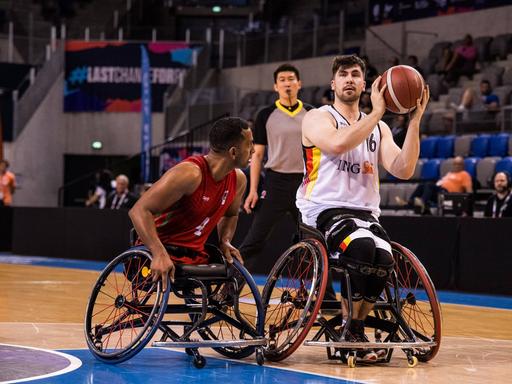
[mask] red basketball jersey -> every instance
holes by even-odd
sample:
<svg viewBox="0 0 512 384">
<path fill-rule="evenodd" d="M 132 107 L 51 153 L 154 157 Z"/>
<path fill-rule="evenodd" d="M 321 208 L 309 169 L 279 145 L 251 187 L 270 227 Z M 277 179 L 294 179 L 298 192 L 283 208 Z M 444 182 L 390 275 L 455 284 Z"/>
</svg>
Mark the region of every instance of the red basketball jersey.
<svg viewBox="0 0 512 384">
<path fill-rule="evenodd" d="M 206 160 L 203 156 L 193 156 L 184 160 L 198 165 L 201 170 L 202 178 L 200 185 L 191 195 L 183 197 L 171 207 L 155 218 L 155 223 L 159 237 L 163 244 L 187 248 L 198 253 L 197 257 L 191 258 L 180 258 L 176 261 L 185 263 L 196 264 L 205 263 L 207 255 L 204 251 L 204 246 L 210 234 L 235 198 L 237 186 L 236 170 L 231 171 L 227 176 L 218 182 L 214 180 Z"/>
</svg>

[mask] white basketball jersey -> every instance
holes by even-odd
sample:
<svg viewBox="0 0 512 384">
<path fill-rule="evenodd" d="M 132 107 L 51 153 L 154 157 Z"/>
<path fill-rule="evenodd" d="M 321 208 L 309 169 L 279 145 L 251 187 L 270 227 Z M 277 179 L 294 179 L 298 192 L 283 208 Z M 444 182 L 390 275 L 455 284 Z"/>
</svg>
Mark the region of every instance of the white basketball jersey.
<svg viewBox="0 0 512 384">
<path fill-rule="evenodd" d="M 333 208 L 344 208 L 369 211 L 376 217 L 380 215 L 379 202 L 380 204 L 378 165 L 378 158 L 381 136 L 380 130 L 377 124 L 367 139 L 353 149 L 340 155 L 332 155 L 324 153 L 317 147 L 303 147 L 303 153 L 305 169 L 303 181 L 297 192 L 297 199 L 296 204 L 302 215 L 302 222 L 315 227 L 317 217 L 322 211 Z M 337 123 L 337 129 L 344 129 L 350 124 L 333 106 L 327 105 L 319 108 L 332 114 Z M 366 115 L 361 113 L 360 118 Z"/>
</svg>

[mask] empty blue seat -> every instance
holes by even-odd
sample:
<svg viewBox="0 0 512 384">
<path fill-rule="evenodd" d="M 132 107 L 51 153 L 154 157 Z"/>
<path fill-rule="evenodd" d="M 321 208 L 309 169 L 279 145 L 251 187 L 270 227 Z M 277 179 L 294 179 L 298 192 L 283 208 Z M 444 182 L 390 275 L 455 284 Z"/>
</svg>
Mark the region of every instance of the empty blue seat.
<svg viewBox="0 0 512 384">
<path fill-rule="evenodd" d="M 504 133 L 491 136 L 489 140 L 489 144 L 488 155 L 491 156 L 496 156 L 503 157 L 507 155 L 508 151 L 509 134 Z"/>
<path fill-rule="evenodd" d="M 437 142 L 438 144 L 439 137 L 435 136 L 431 136 L 421 140 L 420 147 L 420 158 L 434 158 L 436 154 Z"/>
<path fill-rule="evenodd" d="M 470 156 L 481 157 L 486 157 L 488 152 L 488 147 L 490 135 L 486 134 L 482 134 L 474 138 L 471 143 L 470 152 Z"/>
<path fill-rule="evenodd" d="M 453 157 L 455 137 L 453 135 L 449 135 L 451 136 L 440 137 L 437 142 L 437 144 L 436 155 L 433 157 L 445 159 Z"/>
<path fill-rule="evenodd" d="M 510 174 L 512 174 L 512 157 L 505 157 L 497 162 L 496 165 L 495 170 L 496 174 L 498 172 L 505 171 L 509 173 Z"/>
<path fill-rule="evenodd" d="M 464 167 L 466 171 L 470 174 L 473 179 L 476 178 L 476 174 L 477 164 L 480 159 L 476 157 L 469 157 L 464 159 Z"/>
<path fill-rule="evenodd" d="M 438 180 L 440 175 L 440 168 L 441 160 L 439 159 L 430 159 L 426 161 L 425 161 L 422 167 L 421 172 L 421 179 L 424 180 Z"/>
</svg>

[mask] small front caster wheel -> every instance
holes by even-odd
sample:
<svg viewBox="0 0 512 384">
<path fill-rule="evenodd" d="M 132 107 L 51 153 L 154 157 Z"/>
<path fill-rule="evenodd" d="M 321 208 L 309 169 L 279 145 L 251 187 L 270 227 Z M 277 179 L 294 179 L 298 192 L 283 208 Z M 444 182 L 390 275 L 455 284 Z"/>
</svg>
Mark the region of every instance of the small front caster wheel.
<svg viewBox="0 0 512 384">
<path fill-rule="evenodd" d="M 203 356 L 199 356 L 195 358 L 194 359 L 193 363 L 195 367 L 199 369 L 203 368 L 206 364 L 206 360 Z"/>
</svg>

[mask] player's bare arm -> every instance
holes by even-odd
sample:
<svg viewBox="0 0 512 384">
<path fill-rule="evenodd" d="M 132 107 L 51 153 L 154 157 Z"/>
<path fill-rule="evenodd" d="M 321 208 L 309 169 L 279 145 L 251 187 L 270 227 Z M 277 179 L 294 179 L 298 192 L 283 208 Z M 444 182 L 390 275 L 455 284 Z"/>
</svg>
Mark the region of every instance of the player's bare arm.
<svg viewBox="0 0 512 384">
<path fill-rule="evenodd" d="M 380 91 L 378 88 L 380 76 L 372 84 L 371 96 L 373 108 L 372 112 L 355 123 L 342 129 L 336 129 L 336 123 L 328 111 L 314 110 L 309 111 L 305 116 L 302 123 L 303 139 L 303 145 L 308 146 L 314 145 L 323 152 L 331 154 L 341 154 L 349 151 L 357 146 L 364 141 L 375 127 L 382 117 L 385 111 L 385 103 L 383 95 L 386 85 Z"/>
<path fill-rule="evenodd" d="M 429 90 L 427 86 L 423 91 L 422 98 L 417 100 L 417 106 L 411 117 L 406 136 L 402 149 L 399 148 L 394 142 L 391 131 L 388 125 L 381 121 L 379 124 L 381 128 L 381 132 L 382 136 L 379 157 L 381 163 L 387 171 L 397 178 L 404 179 L 409 179 L 414 173 L 417 160 L 419 156 L 420 145 L 419 136 L 420 122 L 429 100 Z"/>
<path fill-rule="evenodd" d="M 162 277 L 163 284 L 165 290 L 166 284 L 165 276 L 169 275 L 173 280 L 174 276 L 174 265 L 158 236 L 154 221 L 154 215 L 161 213 L 181 199 L 184 196 L 193 193 L 198 187 L 201 182 L 201 170 L 195 164 L 187 163 L 182 163 L 177 165 L 165 173 L 137 202 L 133 208 L 129 211 L 129 215 L 136 230 L 141 240 L 149 249 L 152 255 L 151 272 L 152 270 L 153 282 Z"/>
<path fill-rule="evenodd" d="M 258 195 L 258 188 L 263 159 L 265 152 L 265 145 L 259 144 L 254 144 L 254 153 L 252 154 L 250 166 L 250 190 L 244 204 L 244 209 L 247 213 L 251 213 L 255 206 L 259 198 Z"/>
<path fill-rule="evenodd" d="M 239 251 L 230 243 L 235 233 L 238 219 L 238 215 L 242 200 L 246 188 L 247 180 L 242 170 L 236 169 L 237 177 L 237 191 L 236 196 L 224 215 L 220 220 L 217 226 L 220 248 L 229 263 L 232 263 L 234 257 L 243 264 L 243 260 Z"/>
</svg>

